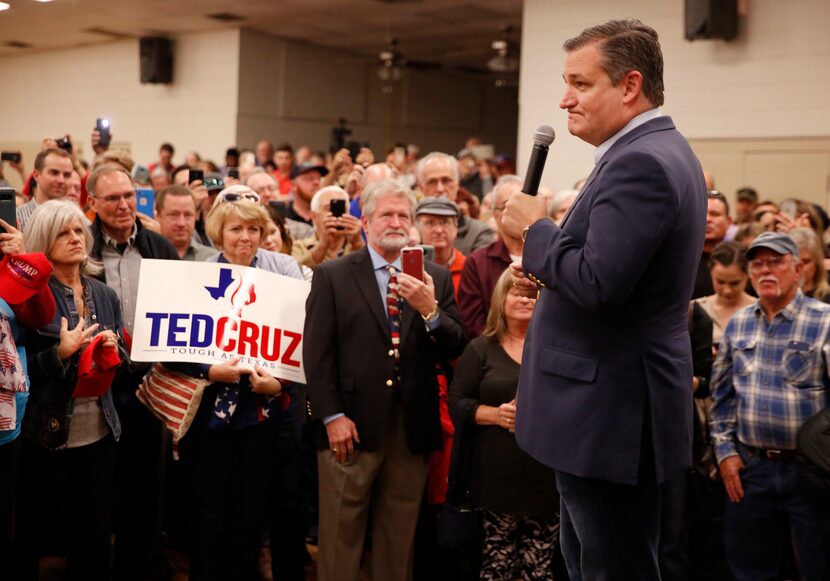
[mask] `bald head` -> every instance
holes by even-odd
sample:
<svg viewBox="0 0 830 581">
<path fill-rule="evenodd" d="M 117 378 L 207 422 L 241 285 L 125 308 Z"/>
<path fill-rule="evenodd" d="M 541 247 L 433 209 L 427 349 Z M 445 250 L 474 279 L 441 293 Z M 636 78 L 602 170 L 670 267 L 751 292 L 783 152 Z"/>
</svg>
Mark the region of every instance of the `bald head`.
<svg viewBox="0 0 830 581">
<path fill-rule="evenodd" d="M 368 184 L 380 181 L 392 179 L 396 179 L 399 177 L 399 173 L 397 169 L 385 163 L 376 163 L 367 167 L 363 175 L 361 183 L 361 188 L 365 188 Z"/>
</svg>

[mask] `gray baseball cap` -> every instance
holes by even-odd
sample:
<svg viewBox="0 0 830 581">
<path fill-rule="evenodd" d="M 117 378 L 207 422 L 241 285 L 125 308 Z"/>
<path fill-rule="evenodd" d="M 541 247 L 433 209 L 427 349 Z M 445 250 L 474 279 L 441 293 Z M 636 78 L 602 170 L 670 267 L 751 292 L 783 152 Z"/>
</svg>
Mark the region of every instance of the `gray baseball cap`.
<svg viewBox="0 0 830 581">
<path fill-rule="evenodd" d="M 439 197 L 426 197 L 417 205 L 415 213 L 416 217 L 424 214 L 433 215 L 458 217 L 460 213 L 459 209 L 456 203 L 443 196 Z"/>
<path fill-rule="evenodd" d="M 791 254 L 798 258 L 799 256 L 799 250 L 793 239 L 784 233 L 774 232 L 765 232 L 756 237 L 747 251 L 747 258 L 751 260 L 758 249 L 765 248 L 769 249 L 781 255 Z"/>
</svg>

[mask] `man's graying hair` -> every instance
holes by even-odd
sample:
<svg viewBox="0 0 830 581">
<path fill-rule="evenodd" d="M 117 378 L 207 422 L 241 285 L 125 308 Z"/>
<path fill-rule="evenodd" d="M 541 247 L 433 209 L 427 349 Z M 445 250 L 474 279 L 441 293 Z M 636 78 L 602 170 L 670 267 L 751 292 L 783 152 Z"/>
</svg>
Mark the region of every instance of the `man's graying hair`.
<svg viewBox="0 0 830 581">
<path fill-rule="evenodd" d="M 614 20 L 584 30 L 577 36 L 566 41 L 562 47 L 569 53 L 578 50 L 595 42 L 602 55 L 601 65 L 615 87 L 629 71 L 639 71 L 642 75 L 642 92 L 652 105 L 660 106 L 664 103 L 663 60 L 657 32 L 637 19 Z"/>
<path fill-rule="evenodd" d="M 414 193 L 399 180 L 388 179 L 375 182 L 368 184 L 361 195 L 362 205 L 362 214 L 369 219 L 375 211 L 378 199 L 389 197 L 400 197 L 408 200 L 410 207 L 410 219 L 414 218 L 414 213 L 417 202 Z"/>
</svg>

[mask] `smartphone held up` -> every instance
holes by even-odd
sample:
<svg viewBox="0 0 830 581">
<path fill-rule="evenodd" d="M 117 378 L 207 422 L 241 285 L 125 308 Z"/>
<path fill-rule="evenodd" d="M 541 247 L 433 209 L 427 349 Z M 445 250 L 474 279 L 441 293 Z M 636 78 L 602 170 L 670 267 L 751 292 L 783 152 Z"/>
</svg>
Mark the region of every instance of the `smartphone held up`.
<svg viewBox="0 0 830 581">
<path fill-rule="evenodd" d="M 402 268 L 403 272 L 419 280 L 424 281 L 424 249 L 419 246 L 412 246 L 410 247 L 404 247 L 401 254 Z"/>
</svg>

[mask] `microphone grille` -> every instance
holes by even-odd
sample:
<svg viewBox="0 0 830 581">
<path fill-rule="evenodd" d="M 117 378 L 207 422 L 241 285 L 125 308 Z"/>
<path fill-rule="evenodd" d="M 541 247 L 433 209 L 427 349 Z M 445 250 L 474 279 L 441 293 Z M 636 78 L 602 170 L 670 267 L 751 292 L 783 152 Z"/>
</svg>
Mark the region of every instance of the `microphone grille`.
<svg viewBox="0 0 830 581">
<path fill-rule="evenodd" d="M 533 139 L 534 143 L 546 146 L 548 146 L 554 141 L 555 137 L 555 133 L 552 127 L 545 125 L 540 125 L 535 131 L 533 135 Z"/>
</svg>

